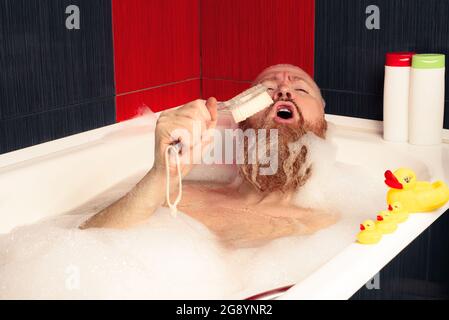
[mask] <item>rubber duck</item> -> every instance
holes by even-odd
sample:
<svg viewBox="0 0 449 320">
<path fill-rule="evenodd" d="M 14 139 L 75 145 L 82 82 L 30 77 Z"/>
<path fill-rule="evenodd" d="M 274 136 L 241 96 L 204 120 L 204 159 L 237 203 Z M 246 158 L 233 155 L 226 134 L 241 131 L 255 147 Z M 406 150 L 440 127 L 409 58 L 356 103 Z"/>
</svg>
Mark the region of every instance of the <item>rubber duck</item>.
<svg viewBox="0 0 449 320">
<path fill-rule="evenodd" d="M 421 181 L 417 181 L 415 173 L 411 169 L 405 168 L 401 168 L 392 173 L 389 169 L 385 173 L 385 182 L 390 188 L 387 194 L 387 203 L 393 203 L 397 201 L 401 203 L 404 209 L 410 213 L 423 212 L 428 212 L 439 208 L 445 204 L 449 199 L 449 189 L 443 181 L 437 181 L 432 183 Z"/>
<path fill-rule="evenodd" d="M 361 230 L 357 235 L 357 241 L 362 244 L 374 244 L 378 243 L 381 239 L 382 237 L 382 233 L 377 230 L 376 231 L 375 223 L 371 220 L 367 220 L 360 224 L 360 230 Z"/>
<path fill-rule="evenodd" d="M 376 230 L 380 231 L 382 234 L 386 234 L 393 233 L 397 228 L 397 224 L 394 220 L 392 211 L 381 211 L 377 216 L 377 220 L 375 224 Z"/>
<path fill-rule="evenodd" d="M 405 210 L 400 202 L 396 201 L 392 204 L 389 204 L 388 209 L 390 211 L 393 213 L 392 215 L 395 222 L 397 223 L 401 223 L 407 220 L 409 215 L 409 213 Z"/>
</svg>

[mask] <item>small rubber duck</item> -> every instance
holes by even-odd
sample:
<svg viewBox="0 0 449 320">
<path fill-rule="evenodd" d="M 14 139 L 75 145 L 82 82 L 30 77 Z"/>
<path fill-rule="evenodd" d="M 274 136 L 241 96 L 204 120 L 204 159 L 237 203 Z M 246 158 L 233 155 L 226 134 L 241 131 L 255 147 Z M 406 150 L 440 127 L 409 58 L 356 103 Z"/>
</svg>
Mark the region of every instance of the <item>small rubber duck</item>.
<svg viewBox="0 0 449 320">
<path fill-rule="evenodd" d="M 376 230 L 380 231 L 383 234 L 387 234 L 392 233 L 397 230 L 397 225 L 395 221 L 394 220 L 392 212 L 387 210 L 388 211 L 381 211 L 377 216 L 377 220 L 375 224 Z"/>
<path fill-rule="evenodd" d="M 405 168 L 401 168 L 392 173 L 389 169 L 385 173 L 385 182 L 390 188 L 387 194 L 387 203 L 393 203 L 397 201 L 401 203 L 404 209 L 410 213 L 423 212 L 427 212 L 435 210 L 444 205 L 449 199 L 449 187 L 442 181 L 431 182 L 417 181 L 415 173 L 411 169 Z"/>
<path fill-rule="evenodd" d="M 407 220 L 409 215 L 409 213 L 405 210 L 400 202 L 396 201 L 392 204 L 389 204 L 388 209 L 390 211 L 393 213 L 392 215 L 395 222 L 397 223 L 401 223 Z"/>
<path fill-rule="evenodd" d="M 382 233 L 377 230 L 376 231 L 375 223 L 371 220 L 367 220 L 360 224 L 360 230 L 361 230 L 357 235 L 357 241 L 362 244 L 374 244 L 378 243 L 381 239 L 382 237 Z"/>
</svg>

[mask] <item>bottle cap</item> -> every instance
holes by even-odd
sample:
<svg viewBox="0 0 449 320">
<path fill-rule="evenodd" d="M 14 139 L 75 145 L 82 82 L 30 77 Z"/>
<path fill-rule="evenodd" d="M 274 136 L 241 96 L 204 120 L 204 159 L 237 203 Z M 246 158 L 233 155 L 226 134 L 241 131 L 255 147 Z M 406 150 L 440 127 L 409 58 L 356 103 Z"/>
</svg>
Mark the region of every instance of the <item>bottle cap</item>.
<svg viewBox="0 0 449 320">
<path fill-rule="evenodd" d="M 412 63 L 412 68 L 427 69 L 444 68 L 445 66 L 445 55 L 443 54 L 417 54 L 413 56 Z"/>
<path fill-rule="evenodd" d="M 416 53 L 412 52 L 390 52 L 386 54 L 386 61 L 385 65 L 387 66 L 402 67 L 410 67 L 412 63 L 412 56 Z"/>
</svg>

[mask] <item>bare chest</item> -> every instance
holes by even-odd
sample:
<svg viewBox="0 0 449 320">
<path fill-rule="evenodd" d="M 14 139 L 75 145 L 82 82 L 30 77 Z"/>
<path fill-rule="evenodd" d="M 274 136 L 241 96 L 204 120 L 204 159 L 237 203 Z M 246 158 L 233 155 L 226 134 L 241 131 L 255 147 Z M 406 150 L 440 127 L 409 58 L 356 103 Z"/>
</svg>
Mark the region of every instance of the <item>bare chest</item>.
<svg viewBox="0 0 449 320">
<path fill-rule="evenodd" d="M 235 189 L 217 185 L 193 184 L 187 184 L 183 189 L 183 199 L 179 206 L 180 210 L 204 224 L 220 238 L 226 245 L 239 247 L 257 245 L 281 237 L 296 234 L 307 234 L 327 224 L 321 213 L 314 212 L 291 205 L 280 204 L 275 202 L 260 202 L 248 201 L 248 198 L 242 195 Z"/>
</svg>

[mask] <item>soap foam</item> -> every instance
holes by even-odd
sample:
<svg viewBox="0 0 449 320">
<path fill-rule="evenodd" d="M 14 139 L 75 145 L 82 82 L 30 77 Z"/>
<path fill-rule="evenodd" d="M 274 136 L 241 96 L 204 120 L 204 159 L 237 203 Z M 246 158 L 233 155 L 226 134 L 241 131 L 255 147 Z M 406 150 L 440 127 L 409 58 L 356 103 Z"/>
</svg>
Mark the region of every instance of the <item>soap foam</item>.
<svg viewBox="0 0 449 320">
<path fill-rule="evenodd" d="M 298 282 L 334 256 L 354 240 L 357 226 L 362 220 L 372 216 L 384 203 L 384 189 L 378 177 L 372 177 L 369 171 L 361 167 L 351 166 L 336 161 L 336 148 L 330 140 L 325 141 L 309 133 L 303 139 L 309 150 L 312 175 L 308 182 L 297 192 L 294 201 L 298 206 L 337 211 L 341 218 L 335 225 L 308 236 L 292 236 L 274 240 L 261 247 L 229 250 L 222 247 L 208 229 L 191 218 L 181 213 L 174 220 L 166 208 L 159 208 L 147 223 L 128 230 L 95 229 L 80 230 L 76 227 L 94 213 L 68 214 L 45 220 L 33 225 L 19 227 L 10 233 L 0 236 L 0 299 L 24 298 L 89 299 L 164 299 L 168 298 L 209 299 L 243 298 L 259 292 Z"/>
<path fill-rule="evenodd" d="M 214 237 L 207 229 L 184 214 L 179 214 L 177 219 L 172 218 L 166 208 L 160 208 L 148 223 L 129 230 L 94 229 L 83 231 L 75 227 L 88 216 L 65 215 L 30 226 L 21 227 L 0 238 L 0 298 L 56 298 L 61 299 L 82 298 L 129 299 L 138 298 L 153 299 L 176 298 L 220 298 L 224 294 L 236 290 L 235 284 L 227 281 L 232 275 L 225 262 L 222 250 L 213 239 Z M 72 284 L 79 274 L 79 287 Z"/>
</svg>

